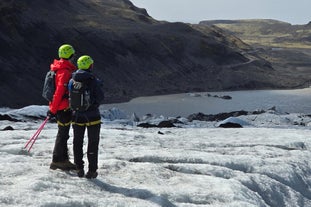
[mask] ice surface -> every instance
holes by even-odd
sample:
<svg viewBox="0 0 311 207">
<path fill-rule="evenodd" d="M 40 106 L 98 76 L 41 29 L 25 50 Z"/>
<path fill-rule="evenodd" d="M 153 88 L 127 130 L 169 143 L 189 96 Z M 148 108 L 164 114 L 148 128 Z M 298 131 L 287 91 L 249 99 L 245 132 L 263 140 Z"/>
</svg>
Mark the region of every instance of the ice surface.
<svg viewBox="0 0 311 207">
<path fill-rule="evenodd" d="M 155 128 L 143 129 L 132 125 L 130 120 L 119 119 L 118 115 L 125 116 L 116 109 L 113 109 L 114 122 L 103 118 L 99 151 L 99 175 L 97 179 L 91 180 L 79 178 L 72 172 L 53 171 L 49 169 L 57 128 L 56 123 L 48 123 L 40 135 L 31 152 L 27 153 L 22 149 L 27 141 L 35 132 L 43 119 L 21 122 L 0 121 L 0 130 L 9 125 L 16 129 L 11 131 L 0 131 L 0 206 L 10 207 L 35 206 L 49 207 L 54 206 L 79 207 L 90 206 L 129 206 L 148 207 L 156 206 L 173 207 L 177 206 L 184 207 L 210 206 L 215 207 L 299 206 L 303 207 L 311 206 L 311 160 L 310 117 L 305 113 L 295 111 L 288 113 L 269 111 L 263 114 L 242 116 L 228 119 L 241 123 L 245 123 L 244 128 L 234 129 L 217 128 L 218 122 L 211 123 L 198 121 L 189 122 L 184 118 L 180 118 L 184 123 L 178 128 Z M 17 116 L 24 114 L 34 116 L 44 116 L 46 112 L 46 106 L 31 106 L 26 108 L 13 111 L 5 110 L 5 113 L 13 113 Z M 157 122 L 166 118 L 165 114 L 156 118 L 152 116 L 147 118 L 149 122 Z M 72 130 L 70 130 L 69 151 L 72 160 Z M 204 101 L 206 97 L 191 97 L 200 99 Z M 306 101 L 310 94 L 305 94 Z"/>
</svg>

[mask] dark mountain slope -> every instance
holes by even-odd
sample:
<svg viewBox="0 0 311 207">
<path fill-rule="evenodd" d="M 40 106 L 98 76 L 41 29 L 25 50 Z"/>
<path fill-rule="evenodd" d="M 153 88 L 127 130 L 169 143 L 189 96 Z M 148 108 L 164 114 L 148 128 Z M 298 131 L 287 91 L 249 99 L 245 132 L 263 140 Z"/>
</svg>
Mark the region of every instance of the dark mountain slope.
<svg viewBox="0 0 311 207">
<path fill-rule="evenodd" d="M 0 4 L 1 17 L 0 22 L 0 62 L 1 66 L 0 75 L 0 91 L 3 97 L 0 102 L 0 106 L 19 107 L 32 104 L 46 104 L 41 95 L 41 91 L 45 74 L 53 58 L 57 58 L 57 49 L 61 44 L 66 43 L 72 44 L 75 48 L 78 56 L 88 54 L 95 59 L 95 72 L 105 81 L 106 102 L 124 101 L 137 96 L 196 91 L 242 89 L 272 88 L 285 86 L 283 77 L 275 72 L 268 62 L 246 53 L 251 49 L 237 38 L 233 39 L 224 32 L 214 27 L 206 27 L 202 29 L 197 26 L 193 26 L 181 23 L 158 22 L 151 18 L 144 9 L 136 8 L 129 0 L 55 0 L 51 1 L 43 0 L 3 0 Z M 297 86 L 296 81 L 289 80 L 291 86 Z"/>
</svg>

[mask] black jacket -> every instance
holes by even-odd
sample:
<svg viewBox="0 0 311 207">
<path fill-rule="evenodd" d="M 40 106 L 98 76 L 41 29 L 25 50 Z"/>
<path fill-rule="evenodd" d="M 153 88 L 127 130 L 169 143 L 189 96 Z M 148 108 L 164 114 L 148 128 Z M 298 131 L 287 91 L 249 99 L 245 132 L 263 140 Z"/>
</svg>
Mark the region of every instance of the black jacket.
<svg viewBox="0 0 311 207">
<path fill-rule="evenodd" d="M 91 101 L 91 105 L 88 109 L 87 111 L 81 112 L 74 112 L 73 116 L 73 120 L 74 122 L 83 123 L 90 122 L 98 120 L 100 120 L 99 106 L 104 97 L 104 94 L 102 88 L 102 84 L 100 80 L 89 70 L 80 70 L 82 69 L 78 70 L 72 74 L 72 79 L 75 81 L 81 82 L 88 87 L 90 91 Z"/>
</svg>

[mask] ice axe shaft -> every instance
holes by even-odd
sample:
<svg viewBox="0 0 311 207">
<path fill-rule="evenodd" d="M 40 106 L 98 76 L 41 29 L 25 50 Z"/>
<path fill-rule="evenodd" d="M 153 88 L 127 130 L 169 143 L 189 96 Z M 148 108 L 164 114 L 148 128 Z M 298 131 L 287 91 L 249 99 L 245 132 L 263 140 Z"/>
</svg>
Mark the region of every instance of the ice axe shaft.
<svg viewBox="0 0 311 207">
<path fill-rule="evenodd" d="M 24 147 L 24 149 L 28 149 L 27 148 L 29 145 L 28 152 L 30 152 L 30 151 L 37 139 L 42 130 L 49 119 L 49 116 L 47 116 L 43 123 L 42 123 L 38 129 L 34 134 L 27 142 Z"/>
</svg>

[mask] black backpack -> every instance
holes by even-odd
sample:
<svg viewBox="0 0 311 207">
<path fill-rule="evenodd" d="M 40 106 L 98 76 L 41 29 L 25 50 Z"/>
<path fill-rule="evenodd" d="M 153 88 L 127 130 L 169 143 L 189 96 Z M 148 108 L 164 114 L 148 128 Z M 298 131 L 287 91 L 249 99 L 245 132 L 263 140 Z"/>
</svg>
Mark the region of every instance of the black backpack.
<svg viewBox="0 0 311 207">
<path fill-rule="evenodd" d="M 76 81 L 72 79 L 69 82 L 68 86 L 69 92 L 69 104 L 70 108 L 74 111 L 86 111 L 91 105 L 91 93 L 86 83 Z"/>
<path fill-rule="evenodd" d="M 42 93 L 42 97 L 49 101 L 49 102 L 53 100 L 53 96 L 56 89 L 55 82 L 55 78 L 56 72 L 51 70 L 49 71 L 48 71 L 46 75 L 44 84 Z"/>
</svg>

